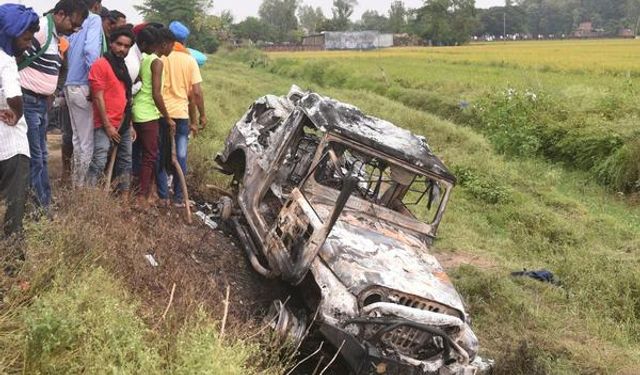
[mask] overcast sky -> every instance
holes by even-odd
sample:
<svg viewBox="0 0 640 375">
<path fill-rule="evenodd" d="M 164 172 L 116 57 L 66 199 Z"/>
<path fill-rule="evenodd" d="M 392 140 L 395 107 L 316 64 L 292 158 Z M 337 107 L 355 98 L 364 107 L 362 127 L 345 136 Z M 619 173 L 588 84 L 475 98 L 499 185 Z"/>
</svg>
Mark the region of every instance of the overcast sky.
<svg viewBox="0 0 640 375">
<path fill-rule="evenodd" d="M 248 16 L 257 15 L 258 9 L 262 0 L 214 0 L 214 6 L 213 13 L 217 14 L 226 9 L 231 10 L 235 18 L 236 22 L 242 20 Z M 102 0 L 103 5 L 110 9 L 116 9 L 126 14 L 130 23 L 140 23 L 142 18 L 133 8 L 133 4 L 141 4 L 143 0 Z M 353 19 L 359 19 L 364 10 L 373 9 L 385 14 L 391 4 L 391 0 L 360 0 Z M 57 0 L 0 0 L 0 3 L 17 2 L 33 7 L 38 13 L 42 13 L 54 6 Z M 332 0 L 303 0 L 303 4 L 322 7 L 326 17 L 330 16 Z M 476 0 L 476 7 L 488 7 L 504 4 L 504 0 Z M 403 0 L 407 7 L 415 7 L 419 6 L 424 2 L 421 0 Z"/>
</svg>

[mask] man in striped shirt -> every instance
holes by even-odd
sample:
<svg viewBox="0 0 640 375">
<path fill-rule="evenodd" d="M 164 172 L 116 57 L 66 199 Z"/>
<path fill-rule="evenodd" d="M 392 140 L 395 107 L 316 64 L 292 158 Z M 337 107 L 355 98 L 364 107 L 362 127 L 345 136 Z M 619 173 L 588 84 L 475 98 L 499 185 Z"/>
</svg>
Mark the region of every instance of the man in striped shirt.
<svg viewBox="0 0 640 375">
<path fill-rule="evenodd" d="M 83 0 L 60 0 L 49 14 L 40 19 L 40 31 L 34 35 L 31 47 L 22 57 L 18 64 L 24 104 L 24 114 L 28 129 L 28 137 L 31 156 L 30 165 L 30 184 L 36 198 L 36 204 L 47 212 L 51 201 L 51 190 L 48 174 L 48 154 L 46 140 L 46 131 L 48 123 L 48 110 L 50 101 L 56 89 L 62 61 L 59 49 L 59 35 L 69 35 L 80 28 L 88 14 L 88 10 Z"/>
</svg>

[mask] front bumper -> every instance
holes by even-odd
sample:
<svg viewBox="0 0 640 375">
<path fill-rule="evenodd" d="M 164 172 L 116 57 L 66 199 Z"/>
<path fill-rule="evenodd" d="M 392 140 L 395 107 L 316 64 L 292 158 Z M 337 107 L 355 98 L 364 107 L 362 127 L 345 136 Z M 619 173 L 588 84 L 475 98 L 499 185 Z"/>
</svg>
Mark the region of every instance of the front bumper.
<svg viewBox="0 0 640 375">
<path fill-rule="evenodd" d="M 321 333 L 337 348 L 341 348 L 341 354 L 355 375 L 379 374 L 398 375 L 479 375 L 491 373 L 492 363 L 484 361 L 478 357 L 471 362 L 461 362 L 455 352 L 454 344 L 447 334 L 436 328 L 423 326 L 417 323 L 401 318 L 374 319 L 368 318 L 361 318 L 348 321 L 345 329 L 326 324 L 322 324 L 320 328 Z M 394 351 L 385 349 L 380 340 L 384 333 L 404 326 L 409 327 L 415 327 L 428 330 L 430 334 L 441 338 L 443 343 L 442 352 L 428 360 L 420 360 L 408 357 Z M 362 332 L 365 325 L 374 325 L 380 328 L 378 334 L 365 339 L 349 332 L 354 325 L 359 327 L 358 331 Z"/>
</svg>

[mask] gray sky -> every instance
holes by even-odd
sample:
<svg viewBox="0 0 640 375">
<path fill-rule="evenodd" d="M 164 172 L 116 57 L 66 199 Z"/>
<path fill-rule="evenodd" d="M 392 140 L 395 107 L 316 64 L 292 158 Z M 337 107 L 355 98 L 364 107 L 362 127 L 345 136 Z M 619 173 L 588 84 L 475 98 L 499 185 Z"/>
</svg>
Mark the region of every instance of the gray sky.
<svg viewBox="0 0 640 375">
<path fill-rule="evenodd" d="M 249 16 L 256 15 L 260 4 L 263 0 L 214 0 L 214 6 L 213 13 L 217 14 L 226 9 L 231 10 L 237 22 Z M 142 0 L 102 0 L 103 5 L 110 9 L 116 9 L 126 14 L 130 23 L 139 23 L 142 19 L 140 15 L 134 10 L 133 5 L 142 3 Z M 373 9 L 385 14 L 392 0 L 359 0 L 359 4 L 355 11 L 355 15 L 352 19 L 359 19 L 364 10 Z M 54 6 L 57 0 L 0 0 L 0 3 L 17 2 L 33 7 L 38 13 L 42 13 Z M 332 0 L 303 0 L 304 4 L 322 7 L 326 17 L 330 16 Z M 476 7 L 488 7 L 504 4 L 504 0 L 476 0 Z M 424 2 L 421 0 L 403 0 L 407 7 L 415 7 L 419 6 Z"/>
</svg>

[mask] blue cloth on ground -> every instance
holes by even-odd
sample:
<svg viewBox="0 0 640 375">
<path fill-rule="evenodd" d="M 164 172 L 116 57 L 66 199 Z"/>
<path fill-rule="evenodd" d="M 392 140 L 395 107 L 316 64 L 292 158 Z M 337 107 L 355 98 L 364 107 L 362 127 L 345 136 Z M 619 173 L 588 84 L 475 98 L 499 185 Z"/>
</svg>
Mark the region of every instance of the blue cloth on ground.
<svg viewBox="0 0 640 375">
<path fill-rule="evenodd" d="M 535 271 L 528 271 L 526 270 L 511 272 L 511 276 L 529 277 L 542 282 L 547 282 L 553 284 L 560 284 L 555 278 L 553 273 L 549 271 L 544 269 Z"/>
</svg>

